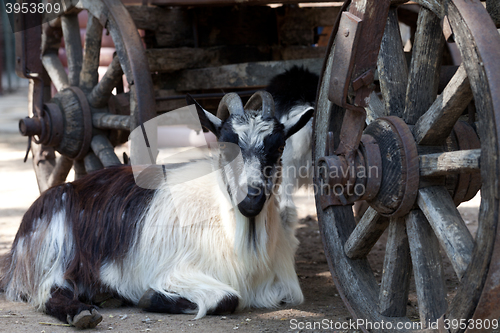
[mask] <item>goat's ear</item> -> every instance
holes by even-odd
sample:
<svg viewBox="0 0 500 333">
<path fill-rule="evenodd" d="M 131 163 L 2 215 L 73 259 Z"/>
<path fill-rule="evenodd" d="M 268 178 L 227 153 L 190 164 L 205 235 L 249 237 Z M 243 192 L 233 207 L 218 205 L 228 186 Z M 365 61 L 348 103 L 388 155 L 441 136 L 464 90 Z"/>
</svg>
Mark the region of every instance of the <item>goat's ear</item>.
<svg viewBox="0 0 500 333">
<path fill-rule="evenodd" d="M 285 137 L 287 139 L 291 136 L 297 132 L 306 125 L 311 118 L 315 110 L 311 107 L 307 107 L 304 111 L 297 115 L 286 120 L 283 124 L 284 125 Z"/>
<path fill-rule="evenodd" d="M 194 104 L 196 108 L 199 119 L 202 127 L 216 135 L 216 137 L 219 137 L 220 129 L 222 125 L 222 121 L 217 117 L 204 109 L 191 95 L 187 94 L 186 97 L 186 101 L 188 105 Z"/>
</svg>

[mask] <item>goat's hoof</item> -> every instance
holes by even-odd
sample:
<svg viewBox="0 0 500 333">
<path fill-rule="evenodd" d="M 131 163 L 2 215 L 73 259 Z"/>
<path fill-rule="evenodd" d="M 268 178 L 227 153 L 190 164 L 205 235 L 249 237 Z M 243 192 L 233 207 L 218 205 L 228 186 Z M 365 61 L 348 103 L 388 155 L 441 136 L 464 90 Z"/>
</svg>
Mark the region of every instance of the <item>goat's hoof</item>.
<svg viewBox="0 0 500 333">
<path fill-rule="evenodd" d="M 82 329 L 94 328 L 101 322 L 103 318 L 101 314 L 95 309 L 87 310 L 82 311 L 76 315 L 72 318 L 68 315 L 67 319 L 69 324 L 77 328 Z"/>
<path fill-rule="evenodd" d="M 137 306 L 142 309 L 146 309 L 151 308 L 153 303 L 153 299 L 157 296 L 157 292 L 154 290 L 150 288 L 145 292 L 139 301 L 138 305 Z"/>
</svg>

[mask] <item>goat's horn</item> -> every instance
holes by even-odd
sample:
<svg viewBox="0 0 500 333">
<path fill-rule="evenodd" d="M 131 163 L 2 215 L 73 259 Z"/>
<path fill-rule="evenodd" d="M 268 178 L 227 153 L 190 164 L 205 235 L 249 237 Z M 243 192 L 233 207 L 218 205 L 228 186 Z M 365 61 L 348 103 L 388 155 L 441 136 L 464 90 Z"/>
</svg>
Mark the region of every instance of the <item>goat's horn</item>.
<svg viewBox="0 0 500 333">
<path fill-rule="evenodd" d="M 241 99 L 238 94 L 234 93 L 227 93 L 222 99 L 219 104 L 217 112 L 217 117 L 222 120 L 224 120 L 228 118 L 230 114 L 234 114 L 243 113 L 243 105 Z"/>
<path fill-rule="evenodd" d="M 274 112 L 275 108 L 274 101 L 272 96 L 269 92 L 265 91 L 258 91 L 252 95 L 246 104 L 244 108 L 246 110 L 257 110 L 262 109 L 262 113 L 263 117 L 274 117 Z"/>
</svg>

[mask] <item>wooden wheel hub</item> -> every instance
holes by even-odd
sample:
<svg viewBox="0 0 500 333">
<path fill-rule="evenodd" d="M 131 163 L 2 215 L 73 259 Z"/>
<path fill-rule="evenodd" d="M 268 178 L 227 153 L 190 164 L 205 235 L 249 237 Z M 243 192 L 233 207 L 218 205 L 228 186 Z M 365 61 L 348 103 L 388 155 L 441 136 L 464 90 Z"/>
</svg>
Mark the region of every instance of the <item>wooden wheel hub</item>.
<svg viewBox="0 0 500 333">
<path fill-rule="evenodd" d="M 71 87 L 57 93 L 49 102 L 43 105 L 43 112 L 41 116 L 29 118 L 29 117 L 20 120 L 19 127 L 21 134 L 25 136 L 38 136 L 37 141 L 46 146 L 53 147 L 62 154 L 71 158 L 78 159 L 82 159 L 89 150 L 92 137 L 92 126 L 91 111 L 84 93 L 77 87 Z"/>
<path fill-rule="evenodd" d="M 323 185 L 322 189 L 321 202 L 323 209 L 331 205 L 347 205 L 359 200 L 367 200 L 371 206 L 383 215 L 396 217 L 408 213 L 415 203 L 419 182 L 419 164 L 416 143 L 410 130 L 403 120 L 397 117 L 392 116 L 380 118 L 370 124 L 365 130 L 358 148 L 352 153 L 344 155 L 333 155 L 320 158 L 317 163 L 319 179 Z M 334 148 L 328 145 L 327 149 L 330 151 Z"/>
</svg>

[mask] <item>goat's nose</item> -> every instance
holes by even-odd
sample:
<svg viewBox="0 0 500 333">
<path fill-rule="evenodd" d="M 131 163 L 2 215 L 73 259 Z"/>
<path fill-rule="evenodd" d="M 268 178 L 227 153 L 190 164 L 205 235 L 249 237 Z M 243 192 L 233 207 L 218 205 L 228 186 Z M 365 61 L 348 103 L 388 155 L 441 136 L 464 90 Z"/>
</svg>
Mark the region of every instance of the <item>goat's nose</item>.
<svg viewBox="0 0 500 333">
<path fill-rule="evenodd" d="M 248 197 L 254 199 L 252 198 L 257 198 L 263 194 L 262 188 L 254 186 L 249 186 L 247 195 Z"/>
<path fill-rule="evenodd" d="M 253 186 L 249 186 L 247 194 L 243 201 L 238 204 L 238 208 L 243 215 L 247 217 L 254 217 L 260 213 L 266 200 L 266 196 L 262 187 Z"/>
</svg>

